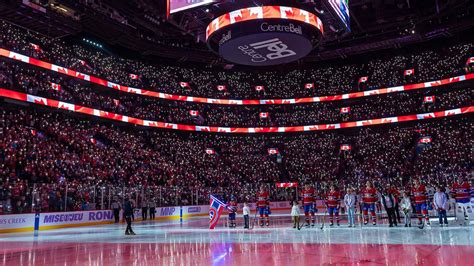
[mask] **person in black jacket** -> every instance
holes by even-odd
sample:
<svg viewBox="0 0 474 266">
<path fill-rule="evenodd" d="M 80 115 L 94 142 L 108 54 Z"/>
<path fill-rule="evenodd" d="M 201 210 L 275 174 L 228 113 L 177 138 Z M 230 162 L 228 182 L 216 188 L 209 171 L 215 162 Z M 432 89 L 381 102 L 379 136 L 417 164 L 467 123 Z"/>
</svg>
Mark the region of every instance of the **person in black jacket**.
<svg viewBox="0 0 474 266">
<path fill-rule="evenodd" d="M 127 225 L 125 232 L 125 235 L 135 235 L 135 233 L 133 231 L 131 226 L 132 222 L 133 209 L 132 204 L 129 199 L 128 197 L 126 198 L 125 199 L 123 207 L 124 213 L 124 214 Z"/>
<path fill-rule="evenodd" d="M 381 200 L 385 209 L 387 213 L 388 218 L 390 227 L 397 226 L 397 222 L 395 212 L 395 200 L 389 189 L 385 189 L 387 190 L 384 190 L 382 195 Z"/>
</svg>

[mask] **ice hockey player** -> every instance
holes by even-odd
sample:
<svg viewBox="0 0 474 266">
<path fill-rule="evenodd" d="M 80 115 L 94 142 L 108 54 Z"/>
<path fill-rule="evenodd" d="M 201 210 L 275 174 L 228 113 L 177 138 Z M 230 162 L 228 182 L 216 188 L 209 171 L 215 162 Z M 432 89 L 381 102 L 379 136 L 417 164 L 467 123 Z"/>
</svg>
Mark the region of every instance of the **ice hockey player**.
<svg viewBox="0 0 474 266">
<path fill-rule="evenodd" d="M 257 199 L 257 211 L 260 217 L 260 226 L 265 226 L 263 225 L 269 226 L 270 222 L 269 221 L 270 202 L 269 201 L 269 193 L 270 192 L 266 191 L 265 185 L 261 185 L 260 190 L 256 195 Z"/>
<path fill-rule="evenodd" d="M 364 225 L 367 225 L 369 217 L 368 213 L 370 210 L 370 214 L 372 219 L 372 225 L 376 225 L 375 205 L 378 199 L 377 194 L 377 190 L 375 189 L 370 181 L 366 181 L 366 187 L 361 191 L 363 204 L 362 208 L 364 219 Z"/>
</svg>

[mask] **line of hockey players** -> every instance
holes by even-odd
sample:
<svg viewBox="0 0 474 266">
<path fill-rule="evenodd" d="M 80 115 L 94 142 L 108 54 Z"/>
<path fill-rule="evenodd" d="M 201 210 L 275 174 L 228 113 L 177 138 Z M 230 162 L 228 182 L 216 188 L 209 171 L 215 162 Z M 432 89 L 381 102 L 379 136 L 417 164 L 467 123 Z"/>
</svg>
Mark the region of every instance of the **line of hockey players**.
<svg viewBox="0 0 474 266">
<path fill-rule="evenodd" d="M 438 187 L 436 194 L 428 193 L 427 189 L 421 180 L 414 179 L 411 188 L 403 190 L 393 187 L 382 188 L 376 189 L 370 181 L 366 182 L 365 187 L 358 189 L 349 187 L 344 197 L 335 185 L 331 185 L 328 192 L 319 192 L 310 184 L 305 184 L 300 194 L 300 198 L 291 203 L 299 207 L 298 203 L 301 198 L 305 219 L 305 227 L 315 226 L 318 207 L 323 207 L 325 210 L 322 219 L 329 215 L 329 226 L 340 225 L 340 216 L 341 206 L 344 206 L 347 214 L 349 227 L 355 227 L 355 215 L 357 208 L 361 212 L 364 225 L 370 222 L 375 226 L 377 222 L 376 210 L 383 206 L 386 211 L 391 228 L 401 222 L 400 210 L 404 217 L 405 227 L 411 226 L 412 212 L 418 219 L 418 225 L 430 224 L 428 209 L 434 209 L 439 216 L 440 226 L 447 225 L 446 213 L 449 207 L 448 202 L 450 196 L 455 200 L 455 206 L 456 220 L 461 224 L 468 224 L 470 216 L 474 215 L 471 204 L 471 198 L 474 198 L 474 186 L 466 179 L 461 178 L 451 185 L 449 196 L 445 191 L 445 187 Z M 261 227 L 270 225 L 270 195 L 266 186 L 262 185 L 256 195 L 256 219 L 258 217 L 258 223 Z M 229 208 L 229 227 L 236 227 L 236 221 L 237 203 L 233 197 L 228 204 Z M 244 207 L 245 228 L 249 228 L 249 214 L 248 203 Z M 315 206 L 318 199 L 323 201 L 325 206 Z M 292 216 L 299 215 L 293 206 Z M 295 221 L 292 227 L 296 228 L 298 226 Z"/>
</svg>

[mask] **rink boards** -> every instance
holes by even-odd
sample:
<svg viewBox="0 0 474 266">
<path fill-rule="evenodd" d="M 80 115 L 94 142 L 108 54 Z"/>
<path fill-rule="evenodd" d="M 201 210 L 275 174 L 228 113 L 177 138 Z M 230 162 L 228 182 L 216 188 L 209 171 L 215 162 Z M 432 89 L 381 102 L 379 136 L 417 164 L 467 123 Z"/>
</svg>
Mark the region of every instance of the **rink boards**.
<svg viewBox="0 0 474 266">
<path fill-rule="evenodd" d="M 90 226 L 104 224 L 109 224 L 114 222 L 113 210 L 95 210 L 93 211 L 58 212 L 48 213 L 41 213 L 37 215 L 33 213 L 25 214 L 0 215 L 0 233 L 26 232 L 35 230 L 35 225 L 38 230 L 44 230 L 84 226 Z M 170 221 L 170 220 L 181 221 L 196 217 L 208 217 L 209 205 L 197 205 L 195 206 L 178 206 L 162 207 L 156 208 L 155 216 L 155 220 Z M 289 201 L 283 201 L 279 202 L 271 202 L 271 206 L 272 215 L 281 216 L 289 215 L 291 207 Z M 317 201 L 319 215 L 323 215 L 325 211 L 323 201 Z M 141 220 L 142 214 L 141 209 L 135 209 L 134 214 L 135 220 Z M 249 207 L 251 211 L 251 215 L 255 215 L 255 203 L 250 203 Z M 455 209 L 454 206 L 448 211 L 448 216 L 455 216 Z M 470 216 L 473 216 L 472 210 L 474 209 L 474 199 L 471 199 L 471 211 Z M 241 215 L 243 204 L 238 204 L 238 214 Z M 435 212 L 431 209 L 430 216 L 436 216 Z M 227 210 L 222 213 L 225 218 L 227 215 Z M 122 211 L 119 216 L 122 218 Z M 384 212 L 379 212 L 379 214 L 384 214 Z"/>
</svg>

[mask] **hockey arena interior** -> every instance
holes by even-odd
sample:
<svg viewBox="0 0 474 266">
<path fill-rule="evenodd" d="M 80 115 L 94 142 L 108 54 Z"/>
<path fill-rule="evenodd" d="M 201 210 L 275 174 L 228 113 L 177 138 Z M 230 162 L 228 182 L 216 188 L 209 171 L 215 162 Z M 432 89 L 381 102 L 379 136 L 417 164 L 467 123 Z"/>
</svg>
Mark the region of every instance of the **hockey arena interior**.
<svg viewBox="0 0 474 266">
<path fill-rule="evenodd" d="M 474 252 L 474 150 L 473 146 L 474 78 L 474 2 L 465 0 L 40 0 L 1 0 L 0 5 L 0 265 L 392 265 L 471 265 Z"/>
</svg>

